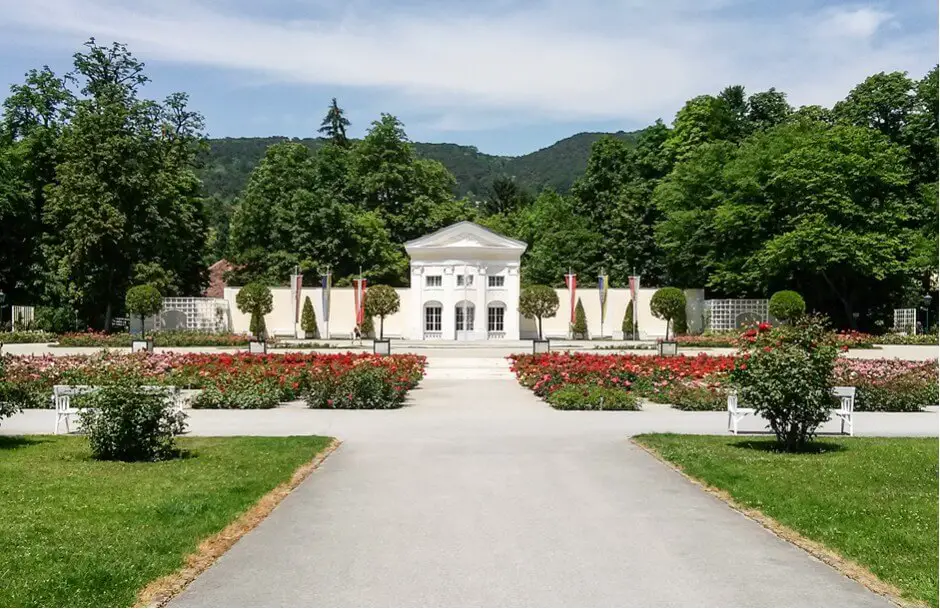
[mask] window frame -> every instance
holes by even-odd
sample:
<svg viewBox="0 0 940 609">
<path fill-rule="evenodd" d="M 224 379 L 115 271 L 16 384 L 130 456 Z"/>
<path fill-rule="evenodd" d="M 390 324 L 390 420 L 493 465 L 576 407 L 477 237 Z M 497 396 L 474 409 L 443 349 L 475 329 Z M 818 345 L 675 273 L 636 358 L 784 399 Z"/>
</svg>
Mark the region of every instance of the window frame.
<svg viewBox="0 0 940 609">
<path fill-rule="evenodd" d="M 425 278 L 425 288 L 438 288 L 443 287 L 443 279 L 442 275 L 426 275 Z"/>
<path fill-rule="evenodd" d="M 505 277 L 501 275 L 491 275 L 487 278 L 489 283 L 487 284 L 489 288 L 505 288 Z"/>
</svg>

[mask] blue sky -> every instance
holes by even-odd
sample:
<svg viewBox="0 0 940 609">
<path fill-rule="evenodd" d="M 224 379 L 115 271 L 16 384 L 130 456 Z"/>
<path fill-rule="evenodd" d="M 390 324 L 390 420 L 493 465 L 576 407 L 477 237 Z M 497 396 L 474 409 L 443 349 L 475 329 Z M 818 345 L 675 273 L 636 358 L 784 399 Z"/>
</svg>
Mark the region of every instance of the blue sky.
<svg viewBox="0 0 940 609">
<path fill-rule="evenodd" d="M 336 95 L 353 123 L 352 135 L 359 137 L 381 111 L 401 117 L 412 140 L 468 144 L 490 154 L 524 154 L 581 131 L 633 130 L 660 118 L 669 122 L 682 103 L 693 95 L 716 92 L 728 84 L 742 84 L 752 92 L 774 86 L 788 93 L 791 103 L 832 105 L 868 74 L 902 69 L 919 78 L 937 62 L 937 3 L 933 0 L 857 3 L 810 0 L 411 0 L 392 2 L 365 0 L 0 0 L 0 84 L 5 90 L 31 68 L 46 64 L 62 74 L 69 69 L 71 56 L 90 35 L 102 42 L 123 41 L 148 67 L 147 96 L 160 98 L 172 91 L 188 91 L 193 107 L 205 114 L 209 136 L 313 136 L 330 98 Z"/>
</svg>

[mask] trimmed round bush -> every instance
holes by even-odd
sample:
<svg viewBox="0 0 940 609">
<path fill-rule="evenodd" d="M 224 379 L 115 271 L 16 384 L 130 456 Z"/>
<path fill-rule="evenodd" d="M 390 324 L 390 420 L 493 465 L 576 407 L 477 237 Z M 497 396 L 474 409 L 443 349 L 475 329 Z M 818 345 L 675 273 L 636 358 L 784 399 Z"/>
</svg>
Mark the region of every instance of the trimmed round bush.
<svg viewBox="0 0 940 609">
<path fill-rule="evenodd" d="M 561 410 L 639 410 L 637 399 L 631 392 L 622 388 L 612 388 L 595 385 L 579 384 L 568 384 L 550 394 L 546 399 L 552 407 Z"/>
<path fill-rule="evenodd" d="M 788 322 L 793 321 L 804 314 L 806 308 L 805 301 L 799 293 L 789 290 L 775 292 L 771 297 L 768 305 L 770 314 L 777 319 L 781 321 Z"/>
<path fill-rule="evenodd" d="M 139 381 L 132 379 L 104 386 L 90 394 L 73 398 L 83 409 L 80 414 L 81 428 L 88 436 L 93 458 L 100 460 L 141 461 L 156 461 L 174 458 L 179 454 L 175 444 L 175 436 L 185 432 L 185 415 L 174 407 L 174 401 L 169 388 L 152 389 L 143 387 Z"/>
<path fill-rule="evenodd" d="M 143 284 L 132 287 L 127 291 L 125 301 L 125 307 L 129 315 L 138 315 L 141 321 L 141 331 L 143 332 L 145 318 L 160 313 L 163 306 L 163 298 L 158 289 L 151 285 L 147 284 Z"/>
<path fill-rule="evenodd" d="M 660 289 L 655 292 L 651 300 L 650 307 L 651 313 L 656 317 L 667 321 L 667 332 L 666 337 L 668 340 L 670 327 L 673 327 L 673 335 L 677 328 L 674 322 L 677 320 L 685 320 L 686 299 L 684 293 L 679 288 L 671 287 L 666 287 Z"/>
</svg>

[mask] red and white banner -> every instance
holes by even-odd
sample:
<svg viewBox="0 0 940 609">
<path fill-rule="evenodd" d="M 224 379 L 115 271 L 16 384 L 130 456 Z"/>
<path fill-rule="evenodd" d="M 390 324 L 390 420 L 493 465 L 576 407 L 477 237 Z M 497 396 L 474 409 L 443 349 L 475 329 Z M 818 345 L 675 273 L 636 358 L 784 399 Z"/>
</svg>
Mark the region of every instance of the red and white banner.
<svg viewBox="0 0 940 609">
<path fill-rule="evenodd" d="M 569 291 L 570 301 L 570 324 L 574 325 L 576 314 L 576 289 L 577 285 L 576 274 L 570 273 L 565 275 L 565 280 L 566 286 Z"/>
<path fill-rule="evenodd" d="M 295 324 L 300 321 L 301 311 L 302 281 L 303 275 L 298 273 L 291 276 L 291 290 L 294 296 L 295 314 Z"/>
<path fill-rule="evenodd" d="M 354 303 L 356 315 L 356 324 L 361 327 L 364 322 L 365 315 L 364 310 L 367 279 L 358 279 L 354 281 Z"/>
</svg>

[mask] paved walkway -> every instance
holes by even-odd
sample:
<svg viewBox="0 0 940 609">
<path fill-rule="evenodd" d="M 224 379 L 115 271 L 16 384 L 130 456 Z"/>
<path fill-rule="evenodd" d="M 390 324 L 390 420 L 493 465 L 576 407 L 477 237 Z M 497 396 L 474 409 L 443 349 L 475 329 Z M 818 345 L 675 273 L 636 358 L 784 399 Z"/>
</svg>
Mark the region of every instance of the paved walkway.
<svg viewBox="0 0 940 609">
<path fill-rule="evenodd" d="M 333 433 L 345 443 L 255 530 L 246 536 L 173 602 L 177 606 L 890 606 L 887 602 L 705 494 L 626 440 L 623 422 L 643 413 L 565 413 L 553 411 L 510 379 L 465 380 L 429 378 L 415 392 L 412 407 L 393 412 L 322 413 L 282 408 L 277 414 L 322 416 L 293 418 L 292 433 Z"/>
</svg>

